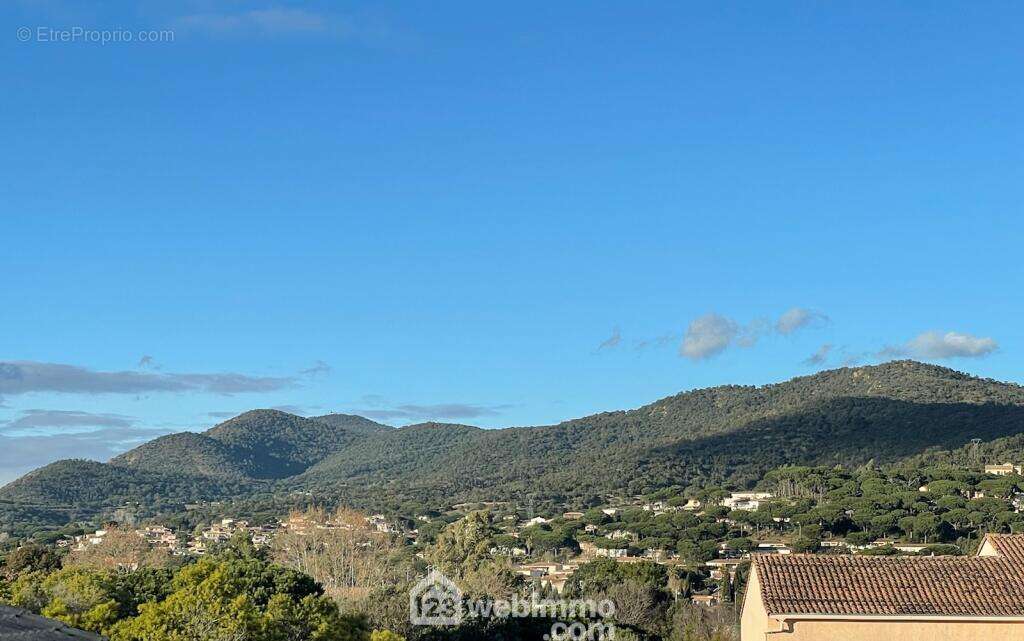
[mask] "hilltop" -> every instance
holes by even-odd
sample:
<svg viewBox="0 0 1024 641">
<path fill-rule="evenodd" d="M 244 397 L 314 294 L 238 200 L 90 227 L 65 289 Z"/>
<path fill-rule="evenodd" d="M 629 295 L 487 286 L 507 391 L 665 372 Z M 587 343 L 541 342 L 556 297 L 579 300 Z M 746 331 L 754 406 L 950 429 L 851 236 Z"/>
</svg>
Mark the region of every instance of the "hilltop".
<svg viewBox="0 0 1024 641">
<path fill-rule="evenodd" d="M 118 456 L 110 461 L 110 465 L 144 471 L 238 479 L 279 479 L 298 474 L 317 462 L 368 437 L 390 431 L 389 427 L 358 416 L 335 414 L 311 418 L 306 418 L 276 410 L 262 409 L 249 411 L 217 425 L 203 433 L 184 432 L 161 437 Z"/>
</svg>

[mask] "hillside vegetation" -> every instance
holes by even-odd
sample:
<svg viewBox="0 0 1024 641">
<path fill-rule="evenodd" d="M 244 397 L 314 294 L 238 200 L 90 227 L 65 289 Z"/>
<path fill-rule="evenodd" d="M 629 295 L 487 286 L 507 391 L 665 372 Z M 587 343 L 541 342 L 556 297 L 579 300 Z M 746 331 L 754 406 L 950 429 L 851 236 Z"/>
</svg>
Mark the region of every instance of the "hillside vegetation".
<svg viewBox="0 0 1024 641">
<path fill-rule="evenodd" d="M 381 498 L 408 497 L 439 506 L 465 500 L 533 498 L 584 501 L 606 493 L 643 494 L 663 487 L 713 483 L 749 487 L 778 465 L 857 466 L 867 462 L 894 463 L 910 457 L 995 457 L 1024 452 L 1024 401 L 1024 387 L 970 376 L 945 368 L 904 360 L 877 366 L 837 369 L 766 386 L 725 386 L 680 393 L 634 410 L 604 413 L 549 426 L 485 430 L 469 426 L 431 423 L 394 429 L 360 417 L 344 415 L 304 418 L 273 410 L 250 411 L 200 434 L 186 433 L 159 438 L 103 464 L 65 461 L 42 468 L 0 489 L 0 501 L 42 509 L 56 505 L 116 505 L 115 500 L 162 501 L 297 492 L 367 504 Z M 967 451 L 961 449 L 973 439 L 993 443 Z"/>
<path fill-rule="evenodd" d="M 280 411 L 264 409 L 249 411 L 222 423 L 201 434 L 186 432 L 158 438 L 112 459 L 110 465 L 159 473 L 182 474 L 232 479 L 279 479 L 298 474 L 317 462 L 368 437 L 391 431 L 388 427 L 358 416 L 335 414 L 313 418 L 305 418 Z"/>
<path fill-rule="evenodd" d="M 869 461 L 890 462 L 934 448 L 956 448 L 975 438 L 988 440 L 1024 431 L 1024 387 L 976 378 L 944 368 L 904 360 L 879 366 L 833 370 L 769 386 L 727 386 L 682 393 L 630 411 L 604 413 L 551 426 L 486 431 L 440 426 L 430 434 L 445 447 L 413 445 L 421 434 L 415 427 L 395 431 L 388 446 L 372 440 L 338 453 L 294 480 L 303 487 L 326 492 L 337 481 L 371 483 L 381 481 L 435 493 L 438 500 L 593 495 L 610 492 L 645 493 L 663 486 L 729 482 L 743 487 L 757 481 L 766 471 L 783 464 L 856 466 Z"/>
</svg>

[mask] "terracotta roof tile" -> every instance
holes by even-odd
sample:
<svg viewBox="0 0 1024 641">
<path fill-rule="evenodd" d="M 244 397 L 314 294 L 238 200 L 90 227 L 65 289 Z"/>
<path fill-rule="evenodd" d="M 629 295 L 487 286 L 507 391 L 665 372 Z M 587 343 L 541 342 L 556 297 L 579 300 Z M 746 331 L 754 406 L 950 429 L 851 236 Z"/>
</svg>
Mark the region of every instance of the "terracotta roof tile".
<svg viewBox="0 0 1024 641">
<path fill-rule="evenodd" d="M 971 616 L 1024 616 L 1024 564 L 1001 556 L 979 557 L 877 557 L 855 556 L 779 555 L 758 557 L 754 562 L 761 588 L 763 602 L 769 614 L 823 614 Z"/>
<path fill-rule="evenodd" d="M 998 534 L 987 534 L 986 539 L 992 543 L 998 555 L 1019 564 L 1024 565 L 1024 535 Z"/>
</svg>

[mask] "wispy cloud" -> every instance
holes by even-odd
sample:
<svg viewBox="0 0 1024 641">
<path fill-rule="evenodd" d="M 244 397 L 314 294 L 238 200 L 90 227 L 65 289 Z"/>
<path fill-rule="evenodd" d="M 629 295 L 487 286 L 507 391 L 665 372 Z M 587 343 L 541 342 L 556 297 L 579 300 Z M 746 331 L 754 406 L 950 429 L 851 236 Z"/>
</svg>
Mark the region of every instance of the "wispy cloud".
<svg viewBox="0 0 1024 641">
<path fill-rule="evenodd" d="M 305 408 L 301 406 L 290 404 L 284 405 L 278 405 L 270 408 L 272 409 L 287 413 L 301 416 L 305 416 L 307 412 Z"/>
<path fill-rule="evenodd" d="M 650 347 L 657 348 L 664 348 L 676 343 L 682 338 L 682 334 L 677 332 L 669 332 L 650 339 L 641 339 L 633 342 L 633 348 L 638 351 L 644 350 Z"/>
<path fill-rule="evenodd" d="M 811 326 L 824 324 L 828 322 L 828 316 L 823 313 L 800 307 L 794 307 L 782 314 L 776 322 L 775 327 L 776 331 L 783 335 L 788 335 L 800 330 Z"/>
<path fill-rule="evenodd" d="M 755 346 L 762 336 L 769 332 L 770 324 L 768 320 L 762 319 L 756 319 L 745 325 L 740 327 L 736 339 L 737 345 L 744 348 L 750 348 Z"/>
<path fill-rule="evenodd" d="M 320 376 L 326 376 L 332 371 L 332 367 L 329 364 L 322 360 L 316 360 L 311 367 L 299 371 L 301 375 L 313 378 Z"/>
<path fill-rule="evenodd" d="M 268 392 L 294 387 L 297 381 L 292 377 L 266 377 L 252 376 L 236 373 L 164 373 L 129 371 L 99 371 L 74 365 L 28 361 L 0 362 L 0 396 L 10 396 L 39 392 L 48 392 L 68 394 L 134 394 L 150 392 L 202 392 L 227 395 L 239 393 Z"/>
<path fill-rule="evenodd" d="M 386 397 L 378 394 L 366 394 L 361 397 L 362 404 L 372 407 L 382 407 L 388 404 Z"/>
<path fill-rule="evenodd" d="M 115 414 L 100 414 L 82 411 L 35 409 L 29 409 L 23 411 L 19 417 L 8 422 L 3 425 L 6 429 L 13 430 L 35 428 L 99 427 L 112 427 L 127 428 L 135 424 L 136 420 L 131 417 Z"/>
<path fill-rule="evenodd" d="M 816 351 L 803 361 L 803 364 L 809 366 L 818 366 L 824 364 L 827 360 L 833 348 L 832 344 L 822 344 Z"/>
<path fill-rule="evenodd" d="M 15 436 L 0 434 L 0 484 L 8 482 L 34 469 L 60 459 L 72 458 L 104 461 L 141 443 L 172 432 L 168 429 L 148 429 L 129 427 L 111 427 L 97 430 L 54 434 L 25 435 Z"/>
<path fill-rule="evenodd" d="M 622 337 L 620 328 L 615 327 L 612 331 L 611 335 L 599 344 L 596 351 L 602 351 L 615 348 L 621 344 Z"/>
<path fill-rule="evenodd" d="M 427 421 L 454 419 L 469 419 L 498 416 L 512 406 L 507 404 L 491 405 L 456 403 L 422 404 L 407 403 L 391 406 L 350 410 L 354 413 L 374 420 Z"/>
<path fill-rule="evenodd" d="M 304 9 L 275 7 L 262 9 L 245 10 L 232 12 L 210 12 L 189 14 L 175 20 L 175 26 L 183 30 L 202 32 L 215 35 L 257 36 L 312 35 L 347 35 L 350 30 L 349 25 L 336 16 L 316 12 Z"/>
</svg>

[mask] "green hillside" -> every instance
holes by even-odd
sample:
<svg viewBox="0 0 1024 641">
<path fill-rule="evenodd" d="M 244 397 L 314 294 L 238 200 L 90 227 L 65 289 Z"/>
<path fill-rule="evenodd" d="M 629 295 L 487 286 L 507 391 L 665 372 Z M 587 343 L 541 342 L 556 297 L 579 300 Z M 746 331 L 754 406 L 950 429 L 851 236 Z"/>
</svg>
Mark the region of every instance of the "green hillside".
<svg viewBox="0 0 1024 641">
<path fill-rule="evenodd" d="M 258 478 L 282 478 L 300 473 L 310 466 L 366 436 L 365 428 L 357 432 L 338 426 L 331 420 L 313 420 L 275 410 L 254 410 L 242 414 L 218 425 L 205 432 L 206 436 L 231 447 L 245 457 L 245 464 L 251 476 Z"/>
<path fill-rule="evenodd" d="M 186 432 L 160 437 L 110 460 L 111 465 L 158 473 L 181 474 L 228 479 L 281 479 L 298 474 L 333 453 L 342 450 L 366 438 L 393 431 L 388 427 L 358 416 L 335 414 L 312 418 L 305 418 L 280 411 L 263 409 L 246 412 L 202 433 Z"/>
<path fill-rule="evenodd" d="M 85 513 L 104 507 L 113 507 L 129 503 L 158 504 L 186 502 L 239 493 L 249 489 L 246 484 L 184 474 L 165 474 L 128 468 L 86 460 L 69 459 L 55 462 L 34 471 L 0 488 L 0 500 L 30 506 L 57 508 Z"/>
<path fill-rule="evenodd" d="M 336 414 L 309 419 L 273 410 L 248 411 L 201 434 L 178 434 L 157 439 L 105 463 L 58 461 L 0 489 L 0 502 L 41 513 L 49 508 L 76 506 L 83 512 L 131 499 L 147 505 L 161 502 L 291 493 L 370 504 L 376 501 L 401 501 L 405 497 L 440 506 L 465 500 L 539 498 L 556 501 L 585 499 L 611 492 L 639 494 L 665 487 L 710 483 L 749 487 L 770 470 L 784 464 L 856 466 L 866 462 L 933 461 L 971 456 L 975 462 L 1024 454 L 1024 388 L 909 360 L 875 366 L 832 370 L 767 386 L 725 386 L 680 393 L 634 410 L 603 413 L 550 426 L 486 430 L 470 426 L 430 423 L 394 429 L 360 417 Z M 983 445 L 962 450 L 974 438 Z"/>
<path fill-rule="evenodd" d="M 487 434 L 487 430 L 467 425 L 436 423 L 424 423 L 391 430 L 374 438 L 364 440 L 334 454 L 309 469 L 303 478 L 329 480 L 334 479 L 369 478 L 380 480 L 387 480 L 398 476 L 411 478 L 427 473 L 432 474 L 438 466 L 446 464 L 453 452 L 463 444 L 474 443 L 480 437 Z"/>
<path fill-rule="evenodd" d="M 178 474 L 239 479 L 255 476 L 251 461 L 244 451 L 225 444 L 204 434 L 183 432 L 157 438 L 116 457 L 109 462 L 112 466 L 172 475 Z"/>
<path fill-rule="evenodd" d="M 528 494 L 580 496 L 610 492 L 643 493 L 663 486 L 707 482 L 749 485 L 775 466 L 786 464 L 859 465 L 869 460 L 894 461 L 933 448 L 955 448 L 977 437 L 985 441 L 1024 431 L 1024 387 L 975 378 L 944 368 L 902 360 L 878 366 L 834 370 L 762 387 L 727 386 L 682 393 L 631 411 L 603 413 L 553 426 L 445 433 L 444 449 L 413 444 L 414 431 L 397 430 L 389 444 L 367 441 L 356 449 L 342 451 L 294 481 L 309 490 L 328 491 L 334 483 L 378 482 L 434 491 L 437 500 L 522 497 Z"/>
</svg>

